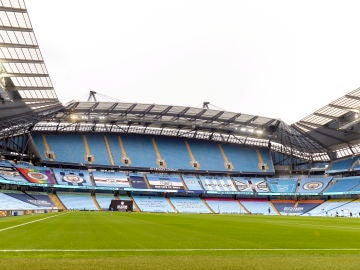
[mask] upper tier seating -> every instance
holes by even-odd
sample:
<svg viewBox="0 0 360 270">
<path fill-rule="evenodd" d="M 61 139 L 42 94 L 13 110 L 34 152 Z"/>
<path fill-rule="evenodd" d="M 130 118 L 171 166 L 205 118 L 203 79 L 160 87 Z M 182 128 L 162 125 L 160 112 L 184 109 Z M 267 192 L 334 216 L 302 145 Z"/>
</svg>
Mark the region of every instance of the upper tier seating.
<svg viewBox="0 0 360 270">
<path fill-rule="evenodd" d="M 227 170 L 224 164 L 224 160 L 222 156 L 217 143 L 207 142 L 204 141 L 188 140 L 189 145 L 196 161 L 198 161 L 201 170 L 225 171 Z"/>
<path fill-rule="evenodd" d="M 90 134 L 88 135 L 84 135 L 86 138 L 88 144 L 90 155 L 94 155 L 94 160 L 92 163 L 96 164 L 111 165 L 112 165 L 110 159 L 109 155 L 106 148 L 105 142 L 104 135 L 96 134 Z"/>
<path fill-rule="evenodd" d="M 269 151 L 265 149 L 258 150 L 258 152 L 254 149 L 238 145 L 228 144 L 223 144 L 222 146 L 229 160 L 234 166 L 234 170 L 238 171 L 247 172 L 274 172 L 274 168 L 272 160 Z M 265 170 L 262 170 L 261 165 L 261 158 L 265 166 Z"/>
<path fill-rule="evenodd" d="M 196 197 L 173 197 L 169 199 L 171 202 L 178 211 L 182 213 L 211 213 L 211 212 L 206 206 L 200 198 Z"/>
<path fill-rule="evenodd" d="M 155 137 L 156 142 L 162 157 L 166 162 L 168 168 L 180 168 L 190 170 L 194 169 L 191 163 L 191 160 L 184 141 L 185 140 L 177 138 L 169 137 Z"/>
<path fill-rule="evenodd" d="M 142 212 L 160 212 L 171 213 L 175 212 L 175 211 L 164 197 L 146 196 L 133 196 L 134 201 L 138 207 L 139 207 Z"/>
<path fill-rule="evenodd" d="M 151 139 L 152 138 L 148 136 L 134 135 L 121 135 L 122 140 L 127 154 L 131 161 L 131 166 L 138 167 L 152 167 L 150 168 L 158 167 L 156 162 L 157 158 Z"/>
<path fill-rule="evenodd" d="M 327 170 L 327 173 L 331 174 L 336 173 L 346 172 L 351 170 L 355 162 L 356 161 L 360 158 L 358 157 L 349 157 L 351 158 L 347 158 L 335 161 L 331 163 Z"/>
<path fill-rule="evenodd" d="M 39 153 L 42 160 L 53 160 L 61 162 L 80 163 L 91 163 L 101 165 L 114 165 L 153 168 L 160 167 L 176 169 L 194 170 L 225 171 L 234 170 L 236 171 L 258 173 L 274 173 L 274 168 L 268 149 L 258 149 L 248 148 L 241 145 L 231 144 L 222 144 L 200 140 L 185 139 L 161 136 L 156 136 L 132 134 L 93 134 L 89 133 L 83 134 L 50 134 L 34 133 L 32 136 Z M 197 161 L 197 168 L 194 167 L 194 161 Z"/>
</svg>

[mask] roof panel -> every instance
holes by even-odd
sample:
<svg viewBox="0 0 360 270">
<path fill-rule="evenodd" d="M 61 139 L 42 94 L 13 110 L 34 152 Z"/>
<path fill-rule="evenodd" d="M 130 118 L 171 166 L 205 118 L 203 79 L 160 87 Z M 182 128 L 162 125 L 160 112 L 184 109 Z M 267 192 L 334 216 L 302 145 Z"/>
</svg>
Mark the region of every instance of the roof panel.
<svg viewBox="0 0 360 270">
<path fill-rule="evenodd" d="M 52 87 L 48 72 L 42 58 L 24 3 L 22 0 L 2 0 L 0 3 L 0 79 L 0 87 L 5 93 L 5 102 L 17 102 L 16 98 L 27 97 L 25 103 L 33 109 L 37 109 L 39 106 L 32 106 L 38 100 L 42 100 L 44 97 L 52 99 L 43 106 L 44 110 L 48 107 L 52 107 L 56 105 L 60 107 L 61 105 L 57 98 L 56 94 Z M 18 95 L 13 93 L 18 92 Z M 23 87 L 27 88 L 25 91 Z"/>
</svg>

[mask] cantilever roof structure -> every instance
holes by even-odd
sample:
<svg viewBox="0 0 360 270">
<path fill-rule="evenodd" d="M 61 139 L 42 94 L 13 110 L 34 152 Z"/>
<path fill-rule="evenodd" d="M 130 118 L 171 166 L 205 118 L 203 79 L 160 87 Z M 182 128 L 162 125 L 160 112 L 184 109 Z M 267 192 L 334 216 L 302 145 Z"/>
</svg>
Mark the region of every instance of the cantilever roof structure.
<svg viewBox="0 0 360 270">
<path fill-rule="evenodd" d="M 4 0 L 0 2 L 0 119 L 2 119 L 2 128 L 7 127 L 13 122 L 14 118 L 23 119 L 40 114 L 47 114 L 62 107 L 58 99 L 54 89 L 47 70 L 28 15 L 25 4 L 23 0 Z M 9 110 L 13 111 L 9 114 Z"/>
<path fill-rule="evenodd" d="M 75 101 L 70 103 L 59 113 L 35 125 L 34 130 L 39 131 L 62 132 L 107 132 L 134 133 L 183 137 L 209 140 L 267 147 L 271 146 L 275 150 L 307 159 L 320 160 L 329 160 L 325 149 L 319 144 L 303 135 L 282 121 L 277 119 L 254 115 L 202 108 L 168 105 L 112 102 L 79 102 Z"/>
<path fill-rule="evenodd" d="M 329 151 L 336 152 L 336 158 L 344 156 L 360 153 L 360 88 L 358 88 L 330 103 L 292 125 L 299 132 L 317 142 Z"/>
</svg>

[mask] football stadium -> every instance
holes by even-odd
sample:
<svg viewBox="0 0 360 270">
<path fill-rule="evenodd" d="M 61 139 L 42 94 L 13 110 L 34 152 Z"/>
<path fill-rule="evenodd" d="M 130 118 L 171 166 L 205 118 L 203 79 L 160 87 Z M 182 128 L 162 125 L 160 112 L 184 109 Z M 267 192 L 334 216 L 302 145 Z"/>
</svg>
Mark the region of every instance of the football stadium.
<svg viewBox="0 0 360 270">
<path fill-rule="evenodd" d="M 63 104 L 58 98 L 51 81 L 23 0 L 0 1 L 0 269 L 274 269 L 360 269 L 360 89 L 349 92 L 312 113 L 291 125 L 275 118 L 210 108 L 207 101 L 200 107 L 159 104 L 130 103 L 114 101 L 100 101 L 98 93 L 90 91 L 87 101 L 76 100 Z"/>
</svg>

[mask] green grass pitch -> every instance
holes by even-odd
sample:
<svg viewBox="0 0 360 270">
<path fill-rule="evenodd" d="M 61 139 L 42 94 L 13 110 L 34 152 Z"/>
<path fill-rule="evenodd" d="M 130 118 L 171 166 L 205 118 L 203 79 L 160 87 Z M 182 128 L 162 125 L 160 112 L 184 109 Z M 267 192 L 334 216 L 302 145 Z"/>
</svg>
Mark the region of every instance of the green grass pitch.
<svg viewBox="0 0 360 270">
<path fill-rule="evenodd" d="M 171 214 L 96 212 L 69 212 L 67 213 L 0 218 L 0 270 L 17 269 L 60 269 L 164 269 L 168 270 L 177 269 L 250 269 L 360 269 L 360 219 L 306 217 L 232 215 Z"/>
</svg>

